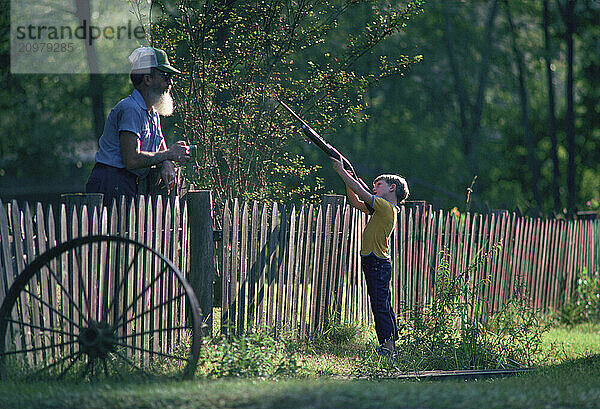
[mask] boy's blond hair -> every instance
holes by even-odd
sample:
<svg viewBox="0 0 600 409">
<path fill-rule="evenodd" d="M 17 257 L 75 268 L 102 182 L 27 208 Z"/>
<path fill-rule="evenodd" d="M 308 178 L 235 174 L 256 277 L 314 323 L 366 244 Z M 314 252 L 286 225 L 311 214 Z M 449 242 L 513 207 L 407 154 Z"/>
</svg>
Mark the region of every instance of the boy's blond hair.
<svg viewBox="0 0 600 409">
<path fill-rule="evenodd" d="M 387 184 L 396 184 L 396 191 L 395 189 L 398 204 L 402 204 L 408 198 L 409 194 L 409 188 L 407 183 L 404 177 L 398 175 L 392 174 L 383 174 L 375 178 L 374 183 L 380 180 L 384 180 Z"/>
</svg>

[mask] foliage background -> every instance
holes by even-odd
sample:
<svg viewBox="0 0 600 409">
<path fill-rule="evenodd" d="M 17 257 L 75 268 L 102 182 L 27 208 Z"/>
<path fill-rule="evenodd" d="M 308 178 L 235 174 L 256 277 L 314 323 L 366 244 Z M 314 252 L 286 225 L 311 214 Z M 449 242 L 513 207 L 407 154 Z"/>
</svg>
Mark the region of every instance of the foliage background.
<svg viewBox="0 0 600 409">
<path fill-rule="evenodd" d="M 407 1 L 337 1 L 331 2 L 289 1 L 223 2 L 175 0 L 155 3 L 168 13 L 155 27 L 156 43 L 168 49 L 185 73 L 176 84 L 177 116 L 163 120 L 163 128 L 170 142 L 184 137 L 205 147 L 201 161 L 185 170 L 199 187 L 215 189 L 219 198 L 238 196 L 276 200 L 315 200 L 325 191 L 344 193 L 340 182 L 331 170 L 328 158 L 304 140 L 298 129 L 266 98 L 271 91 L 280 94 L 351 161 L 366 182 L 383 171 L 403 174 L 409 179 L 413 200 L 425 200 L 440 208 L 464 207 L 466 190 L 476 174 L 471 207 L 482 212 L 490 208 L 523 209 L 531 214 L 581 210 L 600 195 L 599 51 L 599 2 L 586 0 L 524 1 L 477 0 L 473 2 L 430 0 L 422 3 L 423 12 L 403 14 L 396 29 L 382 37 L 393 10 L 406 10 Z M 50 199 L 61 192 L 82 190 L 92 164 L 98 133 L 94 128 L 93 107 L 102 104 L 106 116 L 113 105 L 131 91 L 127 76 L 103 76 L 101 97 L 90 95 L 90 75 L 12 75 L 9 71 L 9 0 L 0 1 L 0 111 L 0 198 Z M 274 16 L 291 16 L 301 5 L 316 7 L 289 37 L 290 24 Z M 573 37 L 573 104 L 569 107 L 568 36 Z M 548 41 L 544 36 L 544 4 L 548 10 Z M 551 111 L 555 116 L 556 144 L 552 141 Z M 552 73 L 552 91 L 548 83 L 548 72 Z M 551 92 L 555 101 L 552 109 L 549 104 Z M 273 17 L 269 26 L 263 16 Z"/>
</svg>

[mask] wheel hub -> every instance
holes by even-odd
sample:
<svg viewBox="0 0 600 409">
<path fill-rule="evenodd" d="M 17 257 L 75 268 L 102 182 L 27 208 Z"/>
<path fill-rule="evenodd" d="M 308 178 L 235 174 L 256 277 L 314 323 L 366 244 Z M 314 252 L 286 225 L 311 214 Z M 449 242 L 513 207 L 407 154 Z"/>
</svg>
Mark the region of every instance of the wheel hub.
<svg viewBox="0 0 600 409">
<path fill-rule="evenodd" d="M 114 351 L 116 339 L 115 338 L 113 329 L 106 323 L 100 323 L 95 321 L 91 321 L 88 326 L 83 328 L 79 336 L 78 341 L 82 351 L 92 358 L 105 358 L 109 353 Z"/>
</svg>

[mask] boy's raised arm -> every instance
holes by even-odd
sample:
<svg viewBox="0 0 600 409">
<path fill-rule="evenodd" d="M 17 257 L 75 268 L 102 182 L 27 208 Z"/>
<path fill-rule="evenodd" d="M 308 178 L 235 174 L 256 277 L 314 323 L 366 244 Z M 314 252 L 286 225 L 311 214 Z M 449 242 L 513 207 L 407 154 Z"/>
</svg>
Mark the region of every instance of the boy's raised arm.
<svg viewBox="0 0 600 409">
<path fill-rule="evenodd" d="M 365 189 L 364 189 L 360 183 L 346 172 L 341 161 L 332 157 L 332 162 L 334 170 L 338 173 L 346 185 L 347 189 L 348 198 L 351 205 L 367 214 L 371 214 L 366 204 L 371 203 L 373 199 L 373 195 Z"/>
<path fill-rule="evenodd" d="M 346 186 L 346 195 L 351 206 L 367 214 L 371 214 L 371 213 L 366 205 L 363 201 L 359 199 L 355 192 L 347 185 Z"/>
</svg>

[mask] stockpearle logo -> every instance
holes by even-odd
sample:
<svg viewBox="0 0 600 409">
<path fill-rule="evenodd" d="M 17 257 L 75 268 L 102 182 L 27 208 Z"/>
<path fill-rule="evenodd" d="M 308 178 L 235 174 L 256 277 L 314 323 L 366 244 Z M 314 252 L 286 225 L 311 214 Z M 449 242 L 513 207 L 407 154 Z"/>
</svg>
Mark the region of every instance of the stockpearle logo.
<svg viewBox="0 0 600 409">
<path fill-rule="evenodd" d="M 136 17 L 140 13 L 144 15 L 144 9 L 149 7 L 148 0 L 11 0 L 11 72 L 15 74 L 28 73 L 129 73 L 130 67 L 127 58 L 133 49 L 147 45 L 147 30 Z M 150 15 L 146 10 L 145 15 Z"/>
</svg>

